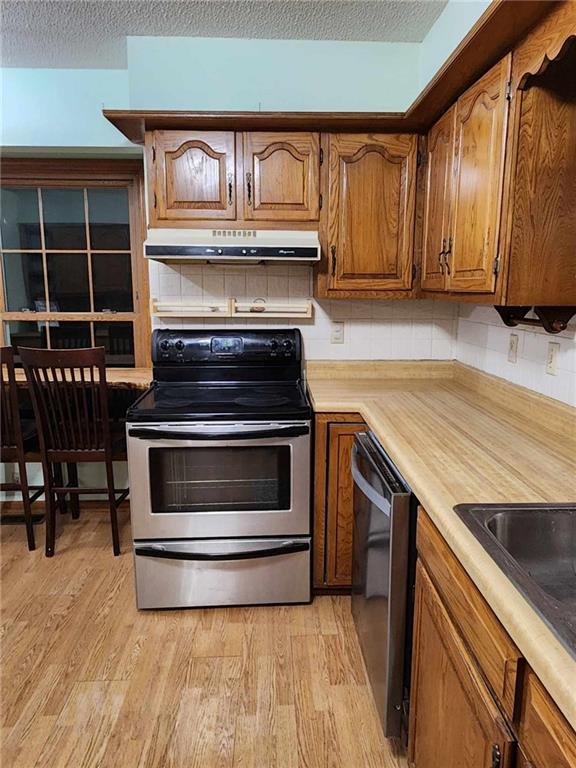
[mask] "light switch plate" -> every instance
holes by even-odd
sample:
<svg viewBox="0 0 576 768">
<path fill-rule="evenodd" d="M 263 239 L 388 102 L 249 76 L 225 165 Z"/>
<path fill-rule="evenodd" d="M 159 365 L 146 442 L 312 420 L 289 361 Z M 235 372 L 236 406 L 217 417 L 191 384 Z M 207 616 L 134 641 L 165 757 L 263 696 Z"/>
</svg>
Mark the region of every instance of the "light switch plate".
<svg viewBox="0 0 576 768">
<path fill-rule="evenodd" d="M 337 321 L 332 323 L 331 333 L 330 340 L 332 344 L 344 344 L 344 322 L 340 321 Z"/>
<path fill-rule="evenodd" d="M 519 339 L 518 334 L 511 333 L 509 337 L 508 358 L 509 363 L 517 363 L 518 347 L 518 343 Z"/>
<path fill-rule="evenodd" d="M 557 375 L 557 362 L 558 356 L 560 349 L 560 344 L 556 342 L 549 342 L 548 347 L 546 363 L 546 373 L 550 375 Z"/>
</svg>

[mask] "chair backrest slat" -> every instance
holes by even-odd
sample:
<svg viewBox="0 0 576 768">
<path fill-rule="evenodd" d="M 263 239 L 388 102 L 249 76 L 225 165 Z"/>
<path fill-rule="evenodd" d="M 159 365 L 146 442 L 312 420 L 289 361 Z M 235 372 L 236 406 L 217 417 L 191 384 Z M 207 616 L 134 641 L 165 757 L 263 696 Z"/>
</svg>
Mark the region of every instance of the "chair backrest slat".
<svg viewBox="0 0 576 768">
<path fill-rule="evenodd" d="M 19 348 L 19 352 L 29 384 L 31 396 L 42 442 L 46 451 L 80 452 L 85 451 L 111 451 L 111 443 L 108 413 L 105 359 L 105 352 L 103 347 L 85 349 L 47 350 Z"/>
</svg>

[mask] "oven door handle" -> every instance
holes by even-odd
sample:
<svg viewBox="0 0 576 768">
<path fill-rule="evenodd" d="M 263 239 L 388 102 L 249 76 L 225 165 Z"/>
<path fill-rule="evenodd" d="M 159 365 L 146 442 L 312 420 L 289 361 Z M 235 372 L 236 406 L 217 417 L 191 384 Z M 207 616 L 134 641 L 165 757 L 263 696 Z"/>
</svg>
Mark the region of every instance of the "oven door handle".
<svg viewBox="0 0 576 768">
<path fill-rule="evenodd" d="M 232 561 L 245 560 L 290 554 L 309 550 L 310 546 L 308 542 L 289 542 L 285 544 L 259 549 L 236 552 L 216 552 L 212 553 L 202 552 L 191 552 L 163 549 L 155 545 L 143 546 L 137 546 L 134 551 L 137 556 L 153 557 L 167 559 L 197 561 Z"/>
<path fill-rule="evenodd" d="M 263 429 L 231 431 L 206 431 L 158 429 L 150 428 L 129 428 L 128 433 L 129 437 L 151 440 L 173 439 L 180 440 L 205 440 L 209 441 L 220 440 L 249 440 L 269 438 L 294 437 L 307 435 L 311 431 L 307 425 L 300 426 L 275 426 Z"/>
</svg>

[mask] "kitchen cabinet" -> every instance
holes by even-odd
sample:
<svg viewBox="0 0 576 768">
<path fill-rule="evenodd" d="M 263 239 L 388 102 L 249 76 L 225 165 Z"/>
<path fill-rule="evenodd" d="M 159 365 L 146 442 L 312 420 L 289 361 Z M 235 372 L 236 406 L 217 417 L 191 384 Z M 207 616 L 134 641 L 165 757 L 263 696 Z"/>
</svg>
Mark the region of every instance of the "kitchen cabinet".
<svg viewBox="0 0 576 768">
<path fill-rule="evenodd" d="M 456 103 L 454 139 L 454 158 L 450 236 L 445 256 L 447 287 L 449 291 L 494 293 L 498 266 L 498 246 L 502 203 L 503 177 L 508 106 L 507 93 L 511 58 L 509 54 L 477 82 Z"/>
<path fill-rule="evenodd" d="M 576 764 L 576 735 L 535 674 L 528 666 L 513 642 L 424 510 L 419 508 L 417 531 L 418 563 L 417 567 L 409 741 L 409 760 L 413 768 L 485 767 L 513 765 L 517 768 L 568 768 Z M 510 763 L 511 741 L 515 741 L 516 759 Z"/>
<path fill-rule="evenodd" d="M 446 267 L 444 259 L 448 246 L 450 235 L 451 187 L 452 178 L 454 123 L 455 107 L 452 107 L 433 127 L 428 134 L 427 147 L 427 161 L 425 171 L 425 196 L 423 216 L 422 267 L 421 285 L 424 290 L 444 290 L 446 286 Z"/>
<path fill-rule="evenodd" d="M 318 133 L 293 133 L 249 132 L 243 134 L 244 194 L 244 220 L 249 221 L 318 221 L 320 204 L 320 146 Z"/>
<path fill-rule="evenodd" d="M 149 154 L 151 161 L 148 170 L 149 211 L 151 224 L 193 222 L 204 219 L 232 221 L 236 216 L 236 169 L 235 138 L 233 132 L 155 131 L 147 137 Z"/>
<path fill-rule="evenodd" d="M 314 556 L 314 584 L 316 588 L 338 587 L 343 588 L 351 586 L 352 578 L 353 498 L 353 484 L 350 461 L 355 434 L 367 427 L 358 414 L 320 414 L 316 416 L 315 428 Z"/>
<path fill-rule="evenodd" d="M 502 718 L 501 714 L 472 657 L 451 620 L 445 607 L 422 563 L 417 562 L 414 628 L 414 650 L 410 723 L 409 730 L 409 759 L 414 768 L 469 768 L 512 767 L 514 758 L 514 737 Z"/>
<path fill-rule="evenodd" d="M 515 306 L 532 305 L 551 306 L 576 305 L 576 76 L 576 4 L 568 3 L 522 43 L 514 53 L 512 73 L 512 108 L 509 147 L 509 225 L 503 248 L 509 264 L 505 304 Z"/>
<path fill-rule="evenodd" d="M 526 757 L 526 764 L 535 768 L 573 768 L 576 764 L 576 735 L 557 708 L 532 670 L 527 670 L 524 680 L 521 708 L 518 731 L 519 742 Z"/>
<path fill-rule="evenodd" d="M 418 137 L 414 134 L 330 134 L 327 138 L 329 160 L 327 191 L 328 196 L 324 242 L 325 259 L 323 275 L 319 284 L 320 294 L 327 296 L 366 296 L 408 291 L 412 288 L 415 211 L 415 195 Z"/>
<path fill-rule="evenodd" d="M 149 218 L 151 226 L 202 226 L 217 221 L 241 224 L 253 227 L 255 222 L 293 222 L 312 222 L 318 220 L 320 205 L 320 147 L 319 134 L 310 132 L 261 132 L 207 131 L 158 130 L 146 133 L 149 206 Z"/>
<path fill-rule="evenodd" d="M 429 131 L 423 227 L 423 258 L 422 289 L 466 293 L 494 293 L 499 266 L 498 249 L 502 202 L 508 104 L 507 93 L 511 58 L 509 54 L 465 92 L 456 103 Z"/>
<path fill-rule="evenodd" d="M 573 75 L 576 67 L 576 4 L 557 3 L 546 18 L 533 28 L 514 49 L 460 97 L 454 106 L 430 129 L 427 138 L 426 166 L 423 173 L 422 262 L 422 291 L 443 292 L 446 298 L 515 307 L 526 312 L 530 306 L 549 307 L 576 306 L 576 173 L 576 87 Z M 445 183 L 448 170 L 451 176 L 450 184 Z"/>
</svg>

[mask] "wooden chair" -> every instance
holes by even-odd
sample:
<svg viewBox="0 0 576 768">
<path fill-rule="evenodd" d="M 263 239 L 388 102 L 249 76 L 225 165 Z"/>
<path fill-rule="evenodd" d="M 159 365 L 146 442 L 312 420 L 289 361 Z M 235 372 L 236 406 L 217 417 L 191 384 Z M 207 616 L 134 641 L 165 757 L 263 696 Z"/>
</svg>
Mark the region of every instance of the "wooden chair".
<svg viewBox="0 0 576 768">
<path fill-rule="evenodd" d="M 0 484 L 0 491 L 19 491 L 22 496 L 23 516 L 26 529 L 28 547 L 31 551 L 35 549 L 35 541 L 31 506 L 43 492 L 43 487 L 30 487 L 28 483 L 26 459 L 26 452 L 32 441 L 38 436 L 34 420 L 22 419 L 19 405 L 14 360 L 14 353 L 11 347 L 2 347 L 0 351 L 0 366 L 1 370 L 0 383 L 0 461 L 18 464 L 19 482 L 5 482 Z M 9 522 L 17 521 L 21 522 L 22 518 L 12 517 Z"/>
<path fill-rule="evenodd" d="M 107 493 L 112 531 L 113 551 L 116 556 L 120 553 L 117 513 L 117 507 L 128 495 L 129 489 L 115 490 L 112 461 L 118 456 L 125 455 L 125 438 L 123 432 L 113 437 L 109 421 L 104 347 L 87 349 L 47 350 L 24 348 L 18 349 L 27 378 L 39 433 L 39 438 L 47 500 L 46 527 L 46 556 L 53 557 L 55 544 L 56 500 L 57 495 L 68 494 L 77 502 L 78 495 Z M 79 487 L 76 466 L 77 462 L 101 462 L 106 464 L 107 488 Z M 68 482 L 65 486 L 53 469 L 61 463 L 68 463 Z M 78 517 L 79 509 L 73 509 L 73 517 Z"/>
</svg>

